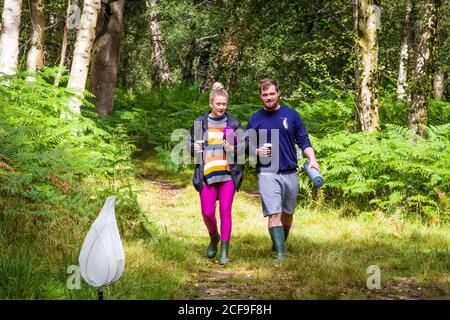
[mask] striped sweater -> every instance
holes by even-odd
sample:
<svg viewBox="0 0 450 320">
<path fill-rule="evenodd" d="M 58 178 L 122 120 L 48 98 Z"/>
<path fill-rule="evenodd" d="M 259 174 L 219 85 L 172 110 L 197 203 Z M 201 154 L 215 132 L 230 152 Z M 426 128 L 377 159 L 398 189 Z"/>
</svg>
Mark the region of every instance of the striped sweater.
<svg viewBox="0 0 450 320">
<path fill-rule="evenodd" d="M 207 184 L 209 185 L 214 183 L 227 181 L 232 179 L 229 165 L 227 164 L 226 155 L 223 146 L 223 131 L 228 122 L 226 116 L 219 118 L 213 118 L 208 115 L 208 143 L 205 151 L 205 155 L 204 178 Z"/>
</svg>

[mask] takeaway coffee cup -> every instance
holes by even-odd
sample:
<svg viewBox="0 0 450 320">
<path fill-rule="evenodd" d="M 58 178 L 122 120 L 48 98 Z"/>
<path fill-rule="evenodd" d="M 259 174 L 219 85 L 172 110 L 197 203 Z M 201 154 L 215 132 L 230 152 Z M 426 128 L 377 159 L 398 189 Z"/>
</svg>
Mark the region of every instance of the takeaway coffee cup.
<svg viewBox="0 0 450 320">
<path fill-rule="evenodd" d="M 269 148 L 269 156 L 271 156 L 272 150 L 272 144 L 270 143 L 266 143 L 262 146 L 268 148 Z"/>
<path fill-rule="evenodd" d="M 205 145 L 205 141 L 203 140 L 196 140 L 196 142 L 195 143 L 199 146 L 201 150 L 197 152 L 200 152 L 198 153 L 203 152 Z"/>
</svg>

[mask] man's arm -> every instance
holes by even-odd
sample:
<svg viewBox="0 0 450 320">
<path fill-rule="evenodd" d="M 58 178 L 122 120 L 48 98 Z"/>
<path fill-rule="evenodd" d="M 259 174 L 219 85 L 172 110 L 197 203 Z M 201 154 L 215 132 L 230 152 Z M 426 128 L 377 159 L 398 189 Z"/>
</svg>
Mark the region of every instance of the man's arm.
<svg viewBox="0 0 450 320">
<path fill-rule="evenodd" d="M 320 167 L 315 155 L 314 150 L 312 147 L 308 147 L 303 150 L 304 155 L 309 159 L 309 165 L 308 169 L 315 168 L 320 172 Z"/>
<path fill-rule="evenodd" d="M 297 116 L 296 123 L 295 138 L 296 144 L 302 149 L 303 153 L 309 160 L 309 164 L 308 169 L 315 168 L 320 172 L 320 167 L 317 161 L 314 150 L 309 139 L 307 131 L 299 114 L 296 111 L 298 118 Z"/>
</svg>

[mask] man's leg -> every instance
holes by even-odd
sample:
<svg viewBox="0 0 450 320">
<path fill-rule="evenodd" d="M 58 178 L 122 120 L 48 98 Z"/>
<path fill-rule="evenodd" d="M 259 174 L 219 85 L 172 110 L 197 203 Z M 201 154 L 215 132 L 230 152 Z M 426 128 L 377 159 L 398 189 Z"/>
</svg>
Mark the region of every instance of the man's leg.
<svg viewBox="0 0 450 320">
<path fill-rule="evenodd" d="M 265 174 L 261 173 L 258 177 L 259 191 L 261 196 L 263 211 L 263 215 L 268 217 L 268 230 L 272 240 L 274 251 L 276 251 L 278 259 L 281 260 L 285 257 L 284 236 L 284 231 L 281 219 L 282 206 L 281 189 L 279 181 L 279 175 L 275 174 Z"/>
<path fill-rule="evenodd" d="M 285 241 L 287 241 L 288 235 L 292 225 L 293 218 L 293 214 L 283 213 L 281 219 L 282 223 L 285 233 Z"/>
<path fill-rule="evenodd" d="M 297 173 L 293 173 L 289 174 L 281 175 L 282 185 L 282 199 L 283 197 L 282 211 L 283 213 L 281 218 L 283 227 L 285 232 L 285 240 L 287 240 L 289 232 L 291 228 L 293 220 L 293 215 L 295 210 L 298 191 L 299 190 L 298 183 L 298 177 Z"/>
<path fill-rule="evenodd" d="M 274 250 L 277 254 L 277 260 L 283 260 L 285 256 L 285 232 L 282 223 L 282 213 L 277 214 L 273 214 L 269 216 L 268 221 L 268 228 L 272 241 Z"/>
</svg>

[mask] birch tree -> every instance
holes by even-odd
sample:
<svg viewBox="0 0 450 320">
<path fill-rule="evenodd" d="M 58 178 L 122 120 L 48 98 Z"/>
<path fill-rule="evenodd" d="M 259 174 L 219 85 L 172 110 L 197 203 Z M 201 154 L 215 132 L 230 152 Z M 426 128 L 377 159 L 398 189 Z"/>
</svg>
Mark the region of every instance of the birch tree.
<svg viewBox="0 0 450 320">
<path fill-rule="evenodd" d="M 66 65 L 67 52 L 69 41 L 69 30 L 78 28 L 81 16 L 81 12 L 78 6 L 78 0 L 69 0 L 68 2 L 65 22 L 63 30 L 63 37 L 59 62 L 58 67 L 62 68 Z M 54 84 L 56 87 L 59 86 L 61 76 L 63 72 L 59 71 L 55 77 Z"/>
<path fill-rule="evenodd" d="M 397 99 L 403 101 L 407 99 L 406 87 L 407 81 L 407 75 L 409 56 L 411 36 L 411 15 L 412 5 L 411 0 L 406 0 L 405 3 L 404 33 L 400 51 L 400 55 L 399 68 L 397 82 Z"/>
<path fill-rule="evenodd" d="M 356 32 L 357 36 L 356 40 L 357 44 L 356 49 L 356 85 L 357 89 L 356 106 L 358 123 L 361 130 L 370 132 L 380 130 L 378 107 L 379 107 L 378 96 L 378 39 L 377 30 L 379 27 L 379 20 L 380 16 L 379 1 L 367 0 L 354 0 L 353 6 Z"/>
<path fill-rule="evenodd" d="M 428 107 L 432 92 L 433 78 L 433 66 L 436 49 L 437 27 L 437 13 L 442 3 L 442 0 L 425 0 L 418 1 L 416 10 L 417 14 L 415 30 L 416 30 L 414 53 L 414 64 L 411 86 L 412 84 L 410 110 L 407 125 L 415 133 L 425 137 L 425 131 L 424 127 L 427 123 L 428 117 Z"/>
<path fill-rule="evenodd" d="M 150 29 L 151 37 L 152 57 L 152 61 L 155 71 L 153 77 L 154 86 L 157 87 L 161 84 L 163 84 L 171 82 L 171 73 L 165 57 L 165 50 L 159 22 L 159 14 L 158 10 L 159 4 L 159 0 L 147 0 L 147 5 L 150 10 Z"/>
<path fill-rule="evenodd" d="M 22 0 L 4 0 L 4 4 L 2 16 L 2 27 L 0 33 L 0 74 L 14 75 L 17 71 L 19 50 L 19 34 L 22 5 Z"/>
<path fill-rule="evenodd" d="M 83 95 L 83 91 L 85 88 L 91 57 L 92 49 L 95 38 L 95 32 L 97 21 L 101 6 L 101 0 L 84 0 L 83 10 L 81 15 L 81 19 L 77 36 L 69 79 L 67 87 L 72 89 L 77 92 L 76 96 L 72 97 L 69 104 L 69 110 L 77 114 L 81 114 L 81 108 Z M 71 117 L 68 113 L 63 112 L 60 117 Z"/>
<path fill-rule="evenodd" d="M 448 54 L 445 47 L 446 42 L 448 38 L 448 22 L 445 21 L 445 14 L 441 15 L 438 15 L 437 47 L 439 48 L 436 59 L 435 70 L 433 85 L 433 95 L 435 100 L 443 101 L 445 99 L 444 95 L 445 89 L 446 71 L 445 70 L 446 66 L 443 60 L 445 60 L 444 56 Z M 446 12 L 450 7 L 447 2 L 447 7 L 443 6 L 443 12 Z"/>
<path fill-rule="evenodd" d="M 34 71 L 42 69 L 44 65 L 44 52 L 45 30 L 44 0 L 31 0 L 31 6 L 30 10 L 32 27 L 32 32 L 30 44 L 27 56 L 26 69 L 28 71 Z"/>
</svg>

